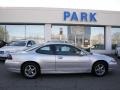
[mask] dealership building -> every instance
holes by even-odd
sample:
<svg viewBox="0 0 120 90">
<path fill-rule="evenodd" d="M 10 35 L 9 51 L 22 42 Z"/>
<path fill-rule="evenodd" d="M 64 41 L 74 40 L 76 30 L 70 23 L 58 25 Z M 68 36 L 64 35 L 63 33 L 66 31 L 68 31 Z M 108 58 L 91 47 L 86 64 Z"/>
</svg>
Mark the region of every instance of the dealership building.
<svg viewBox="0 0 120 90">
<path fill-rule="evenodd" d="M 0 10 L 0 40 L 4 40 L 4 41 L 8 42 L 20 39 L 30 39 L 34 40 L 38 43 L 43 43 L 49 41 L 57 41 L 61 40 L 62 41 L 66 41 L 78 47 L 84 47 L 82 48 L 91 47 L 92 52 L 104 53 L 109 54 L 114 53 L 115 48 L 117 44 L 120 44 L 120 12 L 116 11 L 109 11 L 93 10 L 73 9 L 52 8 L 24 7 L 1 7 Z"/>
</svg>

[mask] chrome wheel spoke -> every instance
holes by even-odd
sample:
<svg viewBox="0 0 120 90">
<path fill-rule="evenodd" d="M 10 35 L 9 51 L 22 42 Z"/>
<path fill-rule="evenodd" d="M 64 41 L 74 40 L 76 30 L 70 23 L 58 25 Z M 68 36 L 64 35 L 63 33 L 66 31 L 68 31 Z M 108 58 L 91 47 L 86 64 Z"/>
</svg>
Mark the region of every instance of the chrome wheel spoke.
<svg viewBox="0 0 120 90">
<path fill-rule="evenodd" d="M 31 77 L 35 76 L 37 72 L 36 71 L 36 67 L 32 65 L 29 65 L 25 67 L 25 75 L 29 77 Z"/>
<path fill-rule="evenodd" d="M 97 75 L 103 75 L 105 72 L 105 66 L 103 64 L 99 64 L 95 67 L 95 71 Z"/>
</svg>

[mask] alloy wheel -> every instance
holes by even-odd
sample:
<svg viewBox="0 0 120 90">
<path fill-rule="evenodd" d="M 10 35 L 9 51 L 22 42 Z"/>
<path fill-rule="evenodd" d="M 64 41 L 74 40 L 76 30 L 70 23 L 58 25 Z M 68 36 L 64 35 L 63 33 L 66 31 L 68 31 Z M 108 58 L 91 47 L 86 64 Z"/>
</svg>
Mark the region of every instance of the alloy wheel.
<svg viewBox="0 0 120 90">
<path fill-rule="evenodd" d="M 27 65 L 24 70 L 24 74 L 28 77 L 30 78 L 36 76 L 37 72 L 36 67 L 33 65 Z"/>
<path fill-rule="evenodd" d="M 101 76 L 105 74 L 106 70 L 105 65 L 103 64 L 97 64 L 95 67 L 95 71 L 96 75 Z"/>
</svg>

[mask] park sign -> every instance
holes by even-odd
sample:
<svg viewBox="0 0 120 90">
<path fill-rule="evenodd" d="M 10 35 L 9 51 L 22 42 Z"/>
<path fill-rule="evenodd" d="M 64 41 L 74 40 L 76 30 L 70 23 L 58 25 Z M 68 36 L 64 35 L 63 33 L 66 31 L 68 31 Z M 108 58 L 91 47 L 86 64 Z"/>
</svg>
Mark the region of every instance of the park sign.
<svg viewBox="0 0 120 90">
<path fill-rule="evenodd" d="M 82 22 L 97 22 L 96 15 L 96 13 L 94 12 L 81 12 L 77 13 L 79 12 L 75 12 L 73 11 L 74 12 L 64 11 L 64 21 L 74 21 L 79 22 L 77 21 Z"/>
</svg>

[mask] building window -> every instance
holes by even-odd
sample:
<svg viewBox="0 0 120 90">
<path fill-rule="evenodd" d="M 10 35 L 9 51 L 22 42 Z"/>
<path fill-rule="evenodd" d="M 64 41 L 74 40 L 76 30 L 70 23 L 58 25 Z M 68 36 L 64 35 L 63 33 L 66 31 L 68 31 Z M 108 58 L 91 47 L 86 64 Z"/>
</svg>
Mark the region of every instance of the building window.
<svg viewBox="0 0 120 90">
<path fill-rule="evenodd" d="M 67 37 L 68 33 L 67 34 L 68 30 L 67 32 L 67 26 L 62 26 L 52 25 L 51 35 L 51 39 L 54 41 L 60 40 L 65 41 L 67 41 L 68 35 Z"/>
<path fill-rule="evenodd" d="M 115 49 L 116 45 L 119 44 L 120 44 L 120 28 L 114 27 L 112 29 L 112 49 Z"/>
<path fill-rule="evenodd" d="M 51 33 L 52 40 L 58 40 L 67 41 L 72 44 L 78 47 L 87 48 L 93 47 L 92 48 L 92 49 L 99 50 L 103 49 L 105 48 L 104 39 L 104 27 L 98 27 L 82 26 L 67 26 L 53 25 L 52 28 L 52 35 Z"/>
<path fill-rule="evenodd" d="M 45 39 L 44 34 L 45 29 L 44 31 L 44 25 L 26 25 L 26 39 L 31 39 L 37 42 L 38 43 L 42 43 L 46 40 L 43 39 Z"/>
<path fill-rule="evenodd" d="M 19 39 L 25 39 L 25 25 L 6 25 L 6 29 L 7 35 L 6 34 L 7 38 L 6 36 L 6 41 L 9 42 Z"/>
<path fill-rule="evenodd" d="M 7 34 L 5 31 L 5 25 L 0 25 L 0 40 L 6 41 L 5 40 L 5 38 Z"/>
<path fill-rule="evenodd" d="M 5 41 L 9 42 L 20 39 L 30 39 L 35 41 L 39 43 L 45 42 L 44 41 L 44 25 L 6 25 L 5 28 L 6 26 L 4 36 L 5 37 Z"/>
<path fill-rule="evenodd" d="M 105 37 L 104 32 L 104 27 L 91 27 L 91 36 L 90 40 L 91 44 L 93 47 L 92 49 L 105 49 L 105 46 L 104 35 Z"/>
</svg>

